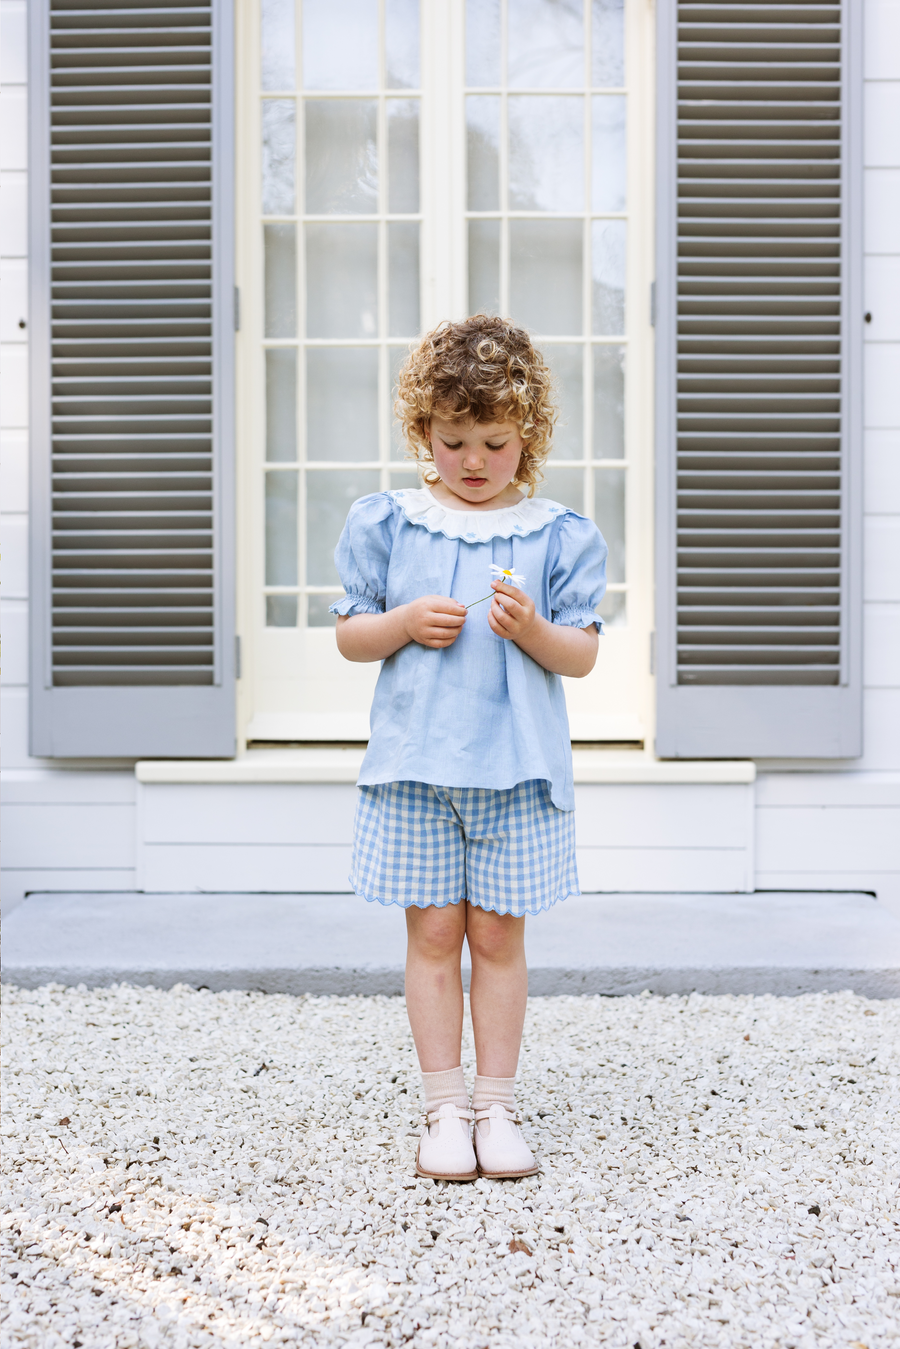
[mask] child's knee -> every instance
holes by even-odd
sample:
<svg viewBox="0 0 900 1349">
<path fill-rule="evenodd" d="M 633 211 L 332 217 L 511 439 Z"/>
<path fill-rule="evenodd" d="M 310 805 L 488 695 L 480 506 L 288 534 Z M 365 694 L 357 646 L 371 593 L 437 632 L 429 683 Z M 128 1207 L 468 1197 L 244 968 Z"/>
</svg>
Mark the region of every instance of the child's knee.
<svg viewBox="0 0 900 1349">
<path fill-rule="evenodd" d="M 477 914 L 471 911 L 467 925 L 466 936 L 473 959 L 504 962 L 518 957 L 523 948 L 524 934 L 524 919 L 478 910 Z"/>
<path fill-rule="evenodd" d="M 449 905 L 444 908 L 429 907 L 424 909 L 407 909 L 408 936 L 410 945 L 420 955 L 434 960 L 457 954 L 461 949 L 465 926 L 458 905 Z"/>
</svg>

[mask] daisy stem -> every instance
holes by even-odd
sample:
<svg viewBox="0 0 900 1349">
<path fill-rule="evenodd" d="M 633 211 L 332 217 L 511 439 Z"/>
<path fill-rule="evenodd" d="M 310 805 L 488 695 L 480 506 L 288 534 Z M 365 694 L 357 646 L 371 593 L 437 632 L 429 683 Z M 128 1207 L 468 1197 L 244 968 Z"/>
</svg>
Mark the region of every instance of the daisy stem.
<svg viewBox="0 0 900 1349">
<path fill-rule="evenodd" d="M 493 598 L 495 592 L 492 591 L 489 595 L 483 597 L 479 600 L 473 602 L 465 607 L 467 610 L 474 606 L 483 602 L 488 599 Z"/>
</svg>

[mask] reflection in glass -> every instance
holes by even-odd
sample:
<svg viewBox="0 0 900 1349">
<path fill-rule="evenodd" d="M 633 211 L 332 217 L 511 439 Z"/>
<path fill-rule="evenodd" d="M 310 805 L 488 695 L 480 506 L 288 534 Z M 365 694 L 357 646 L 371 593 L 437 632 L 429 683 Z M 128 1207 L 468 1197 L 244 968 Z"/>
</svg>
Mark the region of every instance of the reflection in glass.
<svg viewBox="0 0 900 1349">
<path fill-rule="evenodd" d="M 334 585 L 340 582 L 333 558 L 334 550 L 345 522 L 350 505 L 359 497 L 379 491 L 380 476 L 377 470 L 317 470 L 307 472 L 307 583 L 311 585 Z"/>
<path fill-rule="evenodd" d="M 603 619 L 605 628 L 625 626 L 626 621 L 626 592 L 620 591 L 607 591 L 597 610 Z"/>
<path fill-rule="evenodd" d="M 378 348 L 308 347 L 306 353 L 306 378 L 307 460 L 357 461 L 378 458 Z"/>
<path fill-rule="evenodd" d="M 419 0 L 385 0 L 385 27 L 387 88 L 418 88 L 420 79 L 419 54 Z"/>
<path fill-rule="evenodd" d="M 500 222 L 496 220 L 475 220 L 468 223 L 468 305 L 470 314 L 482 313 L 495 314 L 499 312 L 500 264 Z"/>
<path fill-rule="evenodd" d="M 269 338 L 287 338 L 296 336 L 296 227 L 292 224 L 264 224 L 264 282 L 265 302 L 264 335 Z"/>
<path fill-rule="evenodd" d="M 267 472 L 266 479 L 265 580 L 267 585 L 297 585 L 297 536 L 298 514 L 297 505 L 298 473 L 293 470 Z"/>
<path fill-rule="evenodd" d="M 466 97 L 468 209 L 475 211 L 499 210 L 500 99 L 495 95 Z"/>
<path fill-rule="evenodd" d="M 572 467 L 555 467 L 550 464 L 543 469 L 544 482 L 539 489 L 539 495 L 560 503 L 582 514 L 584 513 L 584 470 Z"/>
<path fill-rule="evenodd" d="M 623 458 L 625 453 L 624 428 L 624 382 L 625 348 L 618 346 L 596 346 L 593 350 L 593 458 L 614 459 Z"/>
<path fill-rule="evenodd" d="M 312 594 L 307 596 L 307 605 L 308 611 L 307 626 L 312 627 L 335 627 L 337 616 L 329 613 L 329 606 L 340 596 L 334 595 L 324 595 Z"/>
<path fill-rule="evenodd" d="M 311 90 L 375 90 L 378 86 L 378 0 L 303 0 L 303 80 L 305 88 Z"/>
<path fill-rule="evenodd" d="M 311 337 L 337 338 L 374 337 L 377 331 L 377 225 L 373 223 L 311 223 L 306 226 L 307 335 Z"/>
<path fill-rule="evenodd" d="M 579 88 L 584 82 L 583 0 L 508 0 L 508 78 L 510 88 Z"/>
<path fill-rule="evenodd" d="M 471 87 L 498 87 L 501 81 L 501 56 L 500 45 L 501 33 L 500 0 L 466 0 L 466 84 Z"/>
<path fill-rule="evenodd" d="M 261 0 L 261 87 L 265 90 L 286 90 L 295 88 L 295 17 L 294 0 Z"/>
<path fill-rule="evenodd" d="M 624 69 L 624 47 L 623 0 L 592 0 L 592 83 L 594 87 L 623 87 L 625 82 Z"/>
<path fill-rule="evenodd" d="M 262 102 L 261 114 L 262 136 L 262 211 L 264 215 L 292 215 L 295 207 L 295 100 L 267 99 Z"/>
<path fill-rule="evenodd" d="M 418 473 L 414 465 L 411 466 L 412 471 L 403 471 L 399 469 L 395 470 L 390 473 L 390 490 L 410 489 L 414 489 L 420 487 Z"/>
<path fill-rule="evenodd" d="M 395 460 L 404 460 L 406 448 L 400 425 L 393 412 L 393 406 L 397 391 L 397 385 L 400 368 L 409 354 L 409 345 L 388 347 L 391 413 L 390 457 Z"/>
<path fill-rule="evenodd" d="M 592 103 L 592 209 L 596 212 L 620 212 L 625 210 L 626 199 L 625 96 L 594 96 Z"/>
<path fill-rule="evenodd" d="M 419 311 L 419 224 L 415 222 L 390 222 L 387 226 L 388 260 L 388 336 L 413 336 L 418 333 L 420 324 Z"/>
<path fill-rule="evenodd" d="M 266 599 L 266 627 L 284 627 L 293 628 L 297 626 L 298 612 L 298 595 L 268 595 Z"/>
<path fill-rule="evenodd" d="M 419 99 L 390 99 L 386 101 L 388 142 L 388 212 L 393 213 L 416 213 L 419 209 Z"/>
<path fill-rule="evenodd" d="M 297 356 L 296 347 L 270 348 L 265 352 L 266 374 L 266 460 L 276 462 L 294 462 L 297 457 L 297 423 L 296 418 L 297 396 Z"/>
<path fill-rule="evenodd" d="M 592 288 L 593 332 L 598 335 L 616 335 L 624 333 L 625 321 L 625 291 L 626 223 L 622 221 L 599 221 L 592 225 Z"/>
<path fill-rule="evenodd" d="M 509 224 L 510 250 L 510 308 L 513 321 L 536 334 L 559 335 L 578 334 L 582 331 L 581 308 L 582 264 L 582 228 L 579 220 L 512 220 Z"/>
<path fill-rule="evenodd" d="M 625 471 L 615 469 L 599 469 L 595 471 L 595 506 L 594 517 L 609 548 L 609 555 L 607 563 L 607 581 L 613 583 L 625 582 Z"/>
<path fill-rule="evenodd" d="M 311 100 L 306 101 L 305 116 L 306 179 L 306 211 L 312 214 L 374 213 L 377 209 L 378 173 L 376 134 L 376 104 L 374 100 L 352 99 Z"/>
<path fill-rule="evenodd" d="M 510 96 L 508 103 L 509 133 L 509 207 L 514 210 L 534 210 L 558 212 L 584 210 L 583 101 L 582 97 Z"/>
<path fill-rule="evenodd" d="M 557 385 L 560 416 L 555 428 L 553 438 L 553 453 L 555 458 L 580 459 L 584 458 L 583 427 L 583 350 L 581 346 L 572 344 L 546 344 L 543 348 L 543 355 L 553 374 Z"/>
</svg>

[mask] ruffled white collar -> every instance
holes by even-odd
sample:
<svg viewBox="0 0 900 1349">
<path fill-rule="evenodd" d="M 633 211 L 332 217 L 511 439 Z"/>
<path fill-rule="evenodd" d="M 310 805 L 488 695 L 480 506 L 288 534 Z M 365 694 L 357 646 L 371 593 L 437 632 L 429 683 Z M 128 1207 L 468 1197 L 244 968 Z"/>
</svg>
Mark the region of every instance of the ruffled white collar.
<svg viewBox="0 0 900 1349">
<path fill-rule="evenodd" d="M 424 526 L 430 533 L 440 533 L 449 539 L 478 543 L 487 542 L 494 538 L 523 537 L 540 530 L 566 510 L 565 506 L 544 498 L 527 498 L 514 505 L 490 511 L 461 511 L 447 507 L 437 500 L 427 487 L 394 490 L 390 494 L 411 524 Z"/>
</svg>

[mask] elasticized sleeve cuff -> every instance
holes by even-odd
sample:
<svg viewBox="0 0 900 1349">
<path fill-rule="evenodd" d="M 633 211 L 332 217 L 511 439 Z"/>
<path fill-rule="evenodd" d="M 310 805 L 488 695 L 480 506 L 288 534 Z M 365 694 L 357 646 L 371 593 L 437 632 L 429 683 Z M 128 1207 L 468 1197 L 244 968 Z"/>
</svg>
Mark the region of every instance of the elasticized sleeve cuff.
<svg viewBox="0 0 900 1349">
<path fill-rule="evenodd" d="M 598 632 L 602 635 L 604 630 L 603 621 L 589 606 L 570 606 L 556 612 L 553 616 L 553 623 L 557 625 L 585 628 L 592 624 L 596 625 Z"/>
<path fill-rule="evenodd" d="M 357 614 L 368 613 L 382 614 L 385 606 L 365 595 L 351 592 L 329 606 L 329 613 L 341 616 L 352 616 Z"/>
</svg>

